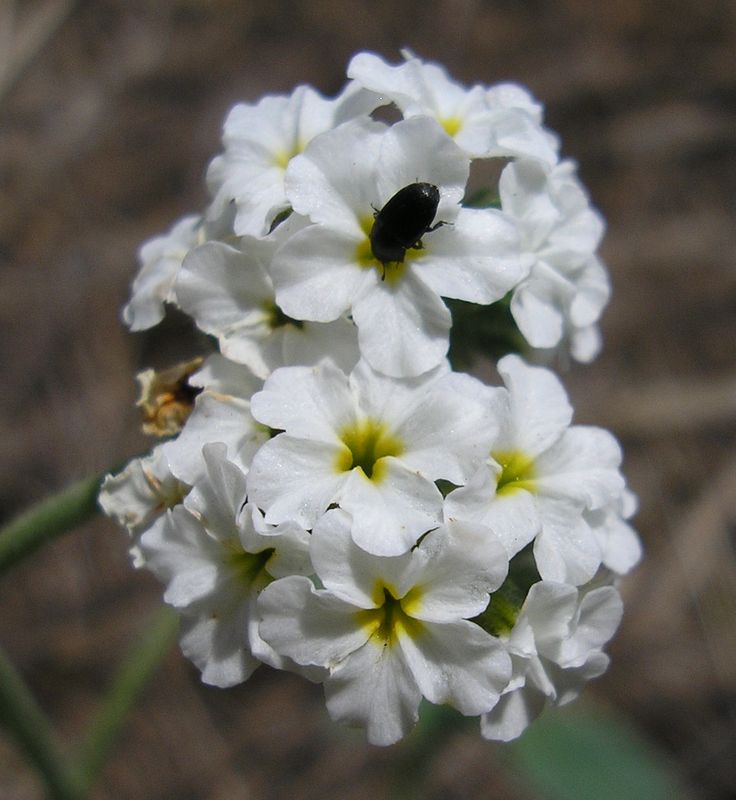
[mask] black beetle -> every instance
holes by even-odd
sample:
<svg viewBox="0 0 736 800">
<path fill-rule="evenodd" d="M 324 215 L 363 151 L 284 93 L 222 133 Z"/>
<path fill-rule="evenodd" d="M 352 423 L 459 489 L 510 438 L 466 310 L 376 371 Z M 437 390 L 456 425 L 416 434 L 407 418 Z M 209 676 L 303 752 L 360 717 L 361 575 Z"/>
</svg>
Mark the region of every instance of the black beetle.
<svg viewBox="0 0 736 800">
<path fill-rule="evenodd" d="M 369 236 L 373 257 L 383 265 L 385 279 L 385 267 L 387 263 L 404 261 L 406 250 L 410 248 L 421 248 L 421 238 L 423 234 L 434 230 L 445 223 L 439 222 L 432 226 L 439 202 L 440 194 L 437 186 L 424 182 L 418 182 L 407 185 L 394 194 L 386 203 L 381 210 L 375 212 L 375 218 Z"/>
</svg>

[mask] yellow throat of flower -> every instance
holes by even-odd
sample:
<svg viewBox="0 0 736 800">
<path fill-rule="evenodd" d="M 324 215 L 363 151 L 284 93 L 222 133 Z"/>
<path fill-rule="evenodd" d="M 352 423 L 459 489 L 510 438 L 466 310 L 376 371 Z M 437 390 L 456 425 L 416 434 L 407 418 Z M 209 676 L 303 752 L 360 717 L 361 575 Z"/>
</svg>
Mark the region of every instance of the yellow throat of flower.
<svg viewBox="0 0 736 800">
<path fill-rule="evenodd" d="M 345 427 L 339 433 L 343 446 L 339 452 L 335 466 L 336 472 L 344 472 L 354 469 L 360 469 L 367 479 L 378 482 L 385 478 L 387 466 L 386 457 L 399 456 L 404 450 L 403 443 L 389 432 L 385 423 L 367 418 Z"/>
</svg>

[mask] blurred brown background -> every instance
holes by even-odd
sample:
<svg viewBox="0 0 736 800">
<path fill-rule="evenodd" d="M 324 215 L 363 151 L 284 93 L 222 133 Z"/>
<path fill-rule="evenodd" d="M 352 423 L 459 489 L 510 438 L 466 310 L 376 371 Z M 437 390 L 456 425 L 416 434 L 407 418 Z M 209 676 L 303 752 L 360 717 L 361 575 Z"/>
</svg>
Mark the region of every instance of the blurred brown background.
<svg viewBox="0 0 736 800">
<path fill-rule="evenodd" d="M 229 105 L 308 82 L 328 94 L 340 89 L 348 58 L 359 49 L 374 49 L 395 62 L 403 45 L 442 63 L 464 83 L 519 80 L 547 105 L 547 123 L 562 136 L 564 153 L 579 160 L 581 176 L 610 225 L 603 252 L 612 274 L 615 295 L 604 320 L 605 353 L 590 367 L 575 366 L 565 377 L 581 421 L 610 427 L 624 442 L 627 475 L 642 504 L 636 522 L 647 547 L 646 561 L 624 584 L 628 612 L 612 649 L 612 668 L 587 694 L 629 717 L 676 761 L 693 798 L 730 799 L 736 789 L 736 586 L 735 531 L 736 303 L 736 4 L 727 0 L 620 0 L 614 3 L 446 0 L 442 2 L 169 0 L 150 2 L 43 0 L 0 3 L 0 295 L 0 517 L 7 519 L 35 499 L 147 449 L 133 408 L 135 371 L 179 357 L 187 340 L 177 319 L 147 334 L 128 334 L 119 321 L 141 241 L 168 228 L 182 214 L 201 209 L 206 200 L 203 172 L 218 148 L 221 124 Z M 173 652 L 136 710 L 100 782 L 95 798 L 383 798 L 405 745 L 382 751 L 327 721 L 319 689 L 288 675 L 260 671 L 245 685 L 229 692 L 202 687 L 194 668 Z M 113 669 L 159 603 L 160 586 L 128 565 L 125 535 L 102 518 L 56 542 L 0 580 L 0 639 L 68 742 L 80 736 Z M 529 798 L 494 745 L 458 730 L 425 769 L 423 796 L 430 798 Z M 11 743 L 0 738 L 0 799 L 40 798 L 39 784 Z"/>
</svg>

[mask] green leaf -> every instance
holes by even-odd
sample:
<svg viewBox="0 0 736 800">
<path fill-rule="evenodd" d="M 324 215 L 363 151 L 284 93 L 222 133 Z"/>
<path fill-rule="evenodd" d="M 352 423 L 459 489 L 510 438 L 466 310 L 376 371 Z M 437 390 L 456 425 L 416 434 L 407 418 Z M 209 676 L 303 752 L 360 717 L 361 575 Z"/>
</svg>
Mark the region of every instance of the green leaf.
<svg viewBox="0 0 736 800">
<path fill-rule="evenodd" d="M 658 800 L 675 800 L 686 797 L 670 762 L 627 722 L 598 708 L 576 706 L 575 708 L 550 711 L 532 724 L 520 739 L 508 746 L 512 764 L 539 793 L 544 800 Z"/>
</svg>

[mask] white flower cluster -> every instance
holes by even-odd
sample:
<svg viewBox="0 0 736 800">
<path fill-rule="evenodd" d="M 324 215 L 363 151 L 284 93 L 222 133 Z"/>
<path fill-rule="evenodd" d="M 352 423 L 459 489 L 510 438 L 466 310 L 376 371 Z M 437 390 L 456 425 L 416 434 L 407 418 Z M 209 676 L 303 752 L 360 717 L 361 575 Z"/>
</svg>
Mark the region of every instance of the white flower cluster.
<svg viewBox="0 0 736 800">
<path fill-rule="evenodd" d="M 509 353 L 497 365 L 503 386 L 490 386 L 452 369 L 446 357 L 453 318 L 444 298 L 505 308 L 531 347 L 566 348 L 579 360 L 591 359 L 599 349 L 596 323 L 609 294 L 605 269 L 595 254 L 603 228 L 569 162 L 559 160 L 557 138 L 542 125 L 540 107 L 523 88 L 510 84 L 464 89 L 438 67 L 409 55 L 396 67 L 369 53 L 360 53 L 349 64 L 346 89 L 328 100 L 308 87 L 233 108 L 224 125 L 224 149 L 207 171 L 212 203 L 200 217 L 188 217 L 141 249 L 142 266 L 123 316 L 134 331 L 152 327 L 174 303 L 218 342 L 218 353 L 144 381 L 149 430 L 182 430 L 105 482 L 100 503 L 132 534 L 134 562 L 154 572 L 166 586 L 164 599 L 182 615 L 181 647 L 211 685 L 230 686 L 246 679 L 261 662 L 323 682 L 329 714 L 336 720 L 365 727 L 370 742 L 390 745 L 412 729 L 422 697 L 479 718 L 483 736 L 505 740 L 517 737 L 545 705 L 565 703 L 608 664 L 603 649 L 623 613 L 615 582 L 641 557 L 638 537 L 626 521 L 636 505 L 619 470 L 621 455 L 616 439 L 602 429 L 571 424 L 572 409 L 556 375 Z M 494 207 L 474 207 L 465 195 L 473 161 L 503 158 Z M 390 125 L 373 112 L 391 103 L 401 118 Z"/>
</svg>

